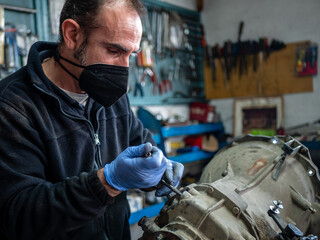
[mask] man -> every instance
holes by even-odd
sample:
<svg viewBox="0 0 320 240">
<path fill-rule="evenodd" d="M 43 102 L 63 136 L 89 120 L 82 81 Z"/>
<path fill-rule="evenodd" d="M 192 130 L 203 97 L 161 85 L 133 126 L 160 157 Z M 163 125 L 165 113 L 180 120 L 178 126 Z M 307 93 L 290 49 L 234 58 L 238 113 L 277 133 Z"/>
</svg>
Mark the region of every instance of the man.
<svg viewBox="0 0 320 240">
<path fill-rule="evenodd" d="M 87 1 L 67 0 L 61 13 L 60 26 L 60 44 L 39 42 L 33 45 L 30 51 L 27 66 L 0 82 L 0 217 L 0 239 L 130 239 L 128 219 L 130 214 L 125 191 L 132 188 L 146 189 L 155 186 L 164 175 L 168 181 L 175 185 L 179 183 L 184 167 L 165 158 L 160 150 L 153 146 L 154 142 L 150 134 L 135 117 L 131 111 L 126 93 L 127 87 L 129 59 L 130 55 L 138 51 L 142 34 L 141 17 L 143 13 L 143 5 L 137 0 L 93 0 Z M 166 195 L 171 191 L 163 186 L 157 190 L 156 195 Z"/>
</svg>

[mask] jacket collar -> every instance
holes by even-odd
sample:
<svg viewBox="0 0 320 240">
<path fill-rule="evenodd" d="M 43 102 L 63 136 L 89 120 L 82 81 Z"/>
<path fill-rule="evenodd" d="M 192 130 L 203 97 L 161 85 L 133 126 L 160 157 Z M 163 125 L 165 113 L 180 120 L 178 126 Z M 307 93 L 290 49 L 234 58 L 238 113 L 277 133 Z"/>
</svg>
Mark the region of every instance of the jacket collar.
<svg viewBox="0 0 320 240">
<path fill-rule="evenodd" d="M 31 83 L 36 86 L 40 90 L 48 95 L 55 97 L 58 101 L 63 110 L 73 115 L 77 115 L 83 113 L 83 108 L 75 100 L 70 97 L 49 80 L 45 74 L 41 65 L 44 59 L 48 58 L 53 56 L 58 46 L 58 43 L 45 42 L 39 41 L 32 45 L 29 52 L 28 60 L 26 68 L 28 73 L 30 77 Z"/>
<path fill-rule="evenodd" d="M 43 71 L 42 66 L 42 61 L 46 58 L 53 56 L 55 50 L 58 46 L 58 44 L 56 43 L 44 42 L 39 41 L 32 45 L 29 52 L 27 66 L 27 70 L 33 84 L 35 84 L 42 88 L 43 90 L 52 91 L 52 83 L 46 76 Z"/>
</svg>

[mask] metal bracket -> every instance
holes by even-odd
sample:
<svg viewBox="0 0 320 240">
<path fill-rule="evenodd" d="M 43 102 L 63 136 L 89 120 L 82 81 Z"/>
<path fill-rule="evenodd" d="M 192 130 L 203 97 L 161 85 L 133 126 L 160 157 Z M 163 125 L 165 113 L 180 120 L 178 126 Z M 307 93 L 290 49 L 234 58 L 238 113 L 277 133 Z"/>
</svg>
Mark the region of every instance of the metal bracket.
<svg viewBox="0 0 320 240">
<path fill-rule="evenodd" d="M 286 142 L 285 142 L 282 148 L 283 152 L 284 151 L 282 155 L 281 154 L 281 158 L 279 161 L 278 165 L 274 174 L 272 177 L 275 181 L 277 180 L 280 174 L 281 169 L 285 160 L 288 155 L 293 157 L 297 154 L 301 147 L 301 145 L 298 146 L 294 148 L 291 147 L 295 141 L 296 140 L 292 139 Z"/>
</svg>

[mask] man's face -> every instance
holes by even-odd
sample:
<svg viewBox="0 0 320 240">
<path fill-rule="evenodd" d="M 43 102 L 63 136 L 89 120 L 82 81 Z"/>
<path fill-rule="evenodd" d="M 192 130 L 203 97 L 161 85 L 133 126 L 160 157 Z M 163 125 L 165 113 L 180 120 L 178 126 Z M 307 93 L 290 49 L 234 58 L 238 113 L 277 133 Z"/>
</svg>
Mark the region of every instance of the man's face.
<svg viewBox="0 0 320 240">
<path fill-rule="evenodd" d="M 137 13 L 124 7 L 118 7 L 111 8 L 103 7 L 100 11 L 97 17 L 95 26 L 96 25 L 100 27 L 92 29 L 89 38 L 84 37 L 84 43 L 76 50 L 75 57 L 84 65 L 89 65 L 99 63 L 122 66 L 129 67 L 129 58 L 131 54 L 137 52 L 139 49 L 142 32 L 142 28 L 141 21 Z"/>
</svg>

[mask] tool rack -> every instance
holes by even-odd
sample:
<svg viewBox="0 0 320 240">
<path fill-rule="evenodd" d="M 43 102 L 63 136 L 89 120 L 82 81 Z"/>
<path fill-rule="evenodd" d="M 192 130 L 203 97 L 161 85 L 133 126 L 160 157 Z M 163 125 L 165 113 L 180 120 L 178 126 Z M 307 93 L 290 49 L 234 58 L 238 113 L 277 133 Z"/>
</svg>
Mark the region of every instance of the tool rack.
<svg viewBox="0 0 320 240">
<path fill-rule="evenodd" d="M 185 104 L 196 101 L 200 101 L 205 99 L 204 92 L 203 53 L 201 42 L 201 38 L 202 34 L 200 13 L 160 1 L 143 0 L 148 10 L 148 22 L 152 25 L 155 18 L 153 15 L 164 14 L 168 14 L 177 13 L 183 22 L 184 29 L 189 33 L 184 37 L 190 46 L 189 48 L 182 45 L 176 48 L 171 48 L 163 46 L 161 52 L 157 52 L 158 42 L 158 32 L 149 41 L 153 48 L 153 64 L 152 68 L 156 77 L 156 91 L 154 91 L 155 82 L 149 76 L 145 77 L 143 84 L 143 95 L 136 91 L 136 82 L 140 80 L 142 74 L 138 75 L 133 71 L 134 67 L 145 70 L 148 67 L 142 66 L 136 66 L 137 61 L 134 56 L 130 61 L 131 71 L 129 75 L 130 81 L 129 93 L 128 94 L 131 105 L 136 106 L 141 106 L 146 104 L 151 105 L 158 105 L 163 104 L 167 105 L 174 104 Z M 169 76 L 170 82 L 168 86 L 164 87 L 159 83 L 164 79 L 163 72 L 167 75 L 171 72 L 175 72 L 177 64 L 180 69 L 180 74 L 174 74 L 174 76 Z M 148 37 L 147 31 L 144 27 L 143 39 Z M 143 26 L 147 25 L 143 17 Z M 195 66 L 191 68 L 188 64 Z M 188 61 L 195 62 L 192 64 Z M 165 85 L 165 81 L 161 82 Z M 166 91 L 161 89 L 169 89 Z"/>
<path fill-rule="evenodd" d="M 50 15 L 48 11 L 48 5 L 47 1 L 37 0 L 27 0 L 23 1 L 19 0 L 2 0 L 0 4 L 5 10 L 5 22 L 17 24 L 21 24 L 26 25 L 28 29 L 30 29 L 33 33 L 37 35 L 39 40 L 47 41 L 51 39 L 50 32 L 50 25 L 48 16 Z"/>
</svg>

